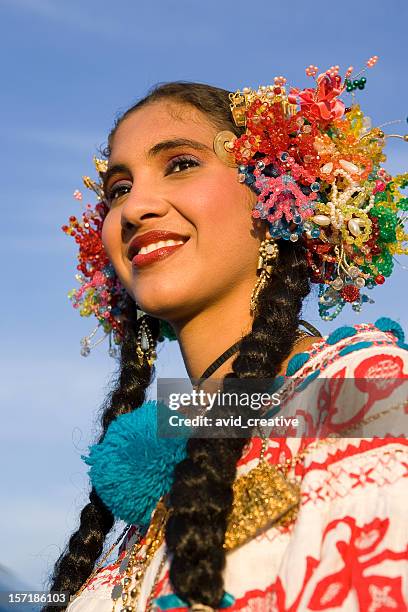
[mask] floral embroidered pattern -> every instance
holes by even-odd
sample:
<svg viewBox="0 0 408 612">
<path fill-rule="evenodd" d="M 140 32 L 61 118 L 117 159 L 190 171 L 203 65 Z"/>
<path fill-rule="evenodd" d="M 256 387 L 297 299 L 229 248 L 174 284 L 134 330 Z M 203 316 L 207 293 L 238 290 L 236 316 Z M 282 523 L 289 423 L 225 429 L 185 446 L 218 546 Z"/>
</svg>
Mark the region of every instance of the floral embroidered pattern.
<svg viewBox="0 0 408 612">
<path fill-rule="evenodd" d="M 295 524 L 269 529 L 241 547 L 228 554 L 225 575 L 225 589 L 236 597 L 230 612 L 302 612 L 308 610 L 336 610 L 348 612 L 401 612 L 407 609 L 404 596 L 408 589 L 406 530 L 402 530 L 401 500 L 408 496 L 408 441 L 401 438 L 345 438 L 312 452 L 293 470 L 301 485 L 301 507 Z M 355 378 L 357 397 L 363 397 L 362 405 L 356 404 L 353 416 L 362 414 L 362 406 L 371 406 L 374 398 L 387 397 L 395 391 L 396 380 L 405 380 L 408 373 L 406 351 L 398 345 L 395 337 L 370 325 L 355 326 L 356 333 L 331 345 L 322 339 L 313 346 L 308 359 L 292 379 L 297 384 L 310 374 L 311 368 L 326 376 L 333 395 L 340 394 L 345 378 Z M 73 612 L 111 612 L 110 590 L 119 582 L 118 569 L 126 547 L 125 541 L 121 548 L 119 560 L 103 568 L 73 605 Z M 291 458 L 314 440 L 308 438 L 269 438 L 265 458 L 274 464 Z M 258 462 L 262 439 L 256 436 L 248 442 L 238 465 L 238 474 L 248 471 Z M 168 560 L 154 592 L 155 597 L 172 594 Z M 358 380 L 371 379 L 375 386 L 361 390 Z M 370 343 L 352 352 L 340 353 L 346 348 L 361 344 L 362 340 Z M 143 590 L 150 591 L 154 578 L 151 574 Z"/>
</svg>

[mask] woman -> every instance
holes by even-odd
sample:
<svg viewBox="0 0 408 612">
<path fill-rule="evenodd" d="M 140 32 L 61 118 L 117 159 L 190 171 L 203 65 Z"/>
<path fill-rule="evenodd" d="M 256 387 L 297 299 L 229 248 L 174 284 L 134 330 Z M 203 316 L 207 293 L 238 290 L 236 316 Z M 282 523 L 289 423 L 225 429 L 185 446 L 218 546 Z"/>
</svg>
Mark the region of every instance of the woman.
<svg viewBox="0 0 408 612">
<path fill-rule="evenodd" d="M 403 463 L 407 460 L 404 438 L 310 439 L 316 428 L 306 429 L 309 436 L 262 436 L 256 429 L 246 437 L 194 437 L 157 446 L 148 421 L 156 405 L 144 402 L 152 378 L 155 342 L 170 330 L 176 335 L 190 379 L 222 378 L 233 386 L 237 380 L 277 379 L 281 374 L 292 377 L 287 395 L 294 402 L 294 387 L 307 378 L 341 380 L 376 376 L 402 379 L 408 370 L 402 328 L 386 319 L 353 328 L 341 328 L 326 338 L 299 332 L 301 304 L 310 291 L 310 280 L 321 285 L 320 312 L 327 320 L 348 302 L 358 309 L 367 298 L 360 291 L 364 284 L 383 284 L 392 245 L 396 245 L 402 236 L 384 235 L 391 222 L 389 199 L 399 203 L 398 186 L 380 167 L 384 136 L 373 131 L 368 143 L 361 140 L 370 130 L 363 126 L 358 110 L 347 110 L 338 97 L 344 88 L 335 68 L 318 76 L 316 90 L 293 91 L 287 96 L 281 76 L 272 87 L 229 97 L 228 91 L 195 83 L 168 83 L 157 88 L 122 116 L 108 139 L 107 166 L 98 161 L 104 188 L 87 181 L 102 196 L 100 232 L 105 254 L 112 264 L 119 284 L 108 279 L 112 309 L 106 308 L 105 330 L 112 330 L 121 341 L 120 373 L 103 415 L 100 443 L 92 449 L 88 459 L 93 485 L 77 530 L 57 562 L 51 585 L 51 591 L 67 591 L 74 596 L 69 612 L 120 610 L 406 610 L 406 522 L 401 507 Z M 116 517 L 134 525 L 122 540 L 116 561 L 96 563 Z M 349 431 L 365 415 L 366 394 L 356 392 L 350 419 L 344 418 L 332 425 L 332 431 Z M 369 415 L 379 407 L 395 408 L 399 385 L 388 385 L 383 402 L 373 401 Z M 242 501 L 255 487 L 258 493 L 249 515 Z M 128 472 L 122 444 L 141 468 Z M 68 232 L 76 234 L 80 243 L 84 234 L 74 217 Z M 136 479 L 124 494 L 122 473 Z M 351 199 L 361 213 L 344 216 Z M 343 122 L 349 130 L 347 143 L 341 142 Z M 145 436 L 154 449 L 149 456 L 143 445 Z M 105 473 L 115 463 L 113 480 Z M 147 315 L 138 318 L 137 304 Z M 389 223 L 385 230 L 382 215 L 387 214 Z"/>
</svg>

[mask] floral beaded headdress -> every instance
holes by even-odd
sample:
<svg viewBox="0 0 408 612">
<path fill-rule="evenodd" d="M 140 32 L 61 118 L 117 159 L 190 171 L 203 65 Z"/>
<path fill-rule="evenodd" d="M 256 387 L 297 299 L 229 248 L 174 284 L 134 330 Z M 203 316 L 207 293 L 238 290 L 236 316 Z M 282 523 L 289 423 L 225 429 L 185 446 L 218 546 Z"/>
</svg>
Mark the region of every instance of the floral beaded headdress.
<svg viewBox="0 0 408 612">
<path fill-rule="evenodd" d="M 302 89 L 288 88 L 284 77 L 275 77 L 273 85 L 259 87 L 257 91 L 247 88 L 230 94 L 232 118 L 237 126 L 245 128 L 243 135 L 229 140 L 221 139 L 226 161 L 238 166 L 238 180 L 247 185 L 258 195 L 252 213 L 252 217 L 266 220 L 272 238 L 277 240 L 304 241 L 311 282 L 319 284 L 319 315 L 326 320 L 334 320 L 347 302 L 358 312 L 364 303 L 373 301 L 365 291 L 383 283 L 392 274 L 395 254 L 408 254 L 405 224 L 408 199 L 400 191 L 408 186 L 408 174 L 391 176 L 381 165 L 386 159 L 383 151 L 387 138 L 393 136 L 408 140 L 408 136 L 388 135 L 379 127 L 372 127 L 370 118 L 365 116 L 355 100 L 354 91 L 365 89 L 366 81 L 362 71 L 352 79 L 353 67 L 348 68 L 343 80 L 339 74 L 339 66 L 334 66 L 319 75 L 318 67 L 310 65 L 306 70 L 306 75 L 315 79 L 314 87 Z M 122 336 L 121 316 L 124 304 L 125 291 L 117 278 L 104 250 L 101 239 L 103 220 L 109 209 L 104 199 L 101 183 L 84 176 L 85 185 L 96 193 L 99 202 L 94 206 L 88 204 L 81 221 L 71 215 L 69 226 L 62 226 L 65 232 L 74 236 L 79 245 L 79 261 L 77 279 L 82 286 L 71 291 L 69 297 L 82 316 L 94 314 L 110 340 L 110 354 L 115 354 L 114 343 L 120 343 Z M 103 177 L 108 162 L 94 158 L 99 177 Z M 89 354 L 91 339 L 97 328 L 83 340 L 82 354 Z M 171 328 L 162 322 L 162 336 L 173 338 Z M 348 107 L 339 97 L 348 93 L 352 96 Z M 221 132 L 215 138 L 214 150 L 219 151 Z M 367 61 L 367 68 L 374 66 L 378 58 L 374 56 Z M 74 195 L 79 201 L 83 195 L 77 190 Z"/>
</svg>

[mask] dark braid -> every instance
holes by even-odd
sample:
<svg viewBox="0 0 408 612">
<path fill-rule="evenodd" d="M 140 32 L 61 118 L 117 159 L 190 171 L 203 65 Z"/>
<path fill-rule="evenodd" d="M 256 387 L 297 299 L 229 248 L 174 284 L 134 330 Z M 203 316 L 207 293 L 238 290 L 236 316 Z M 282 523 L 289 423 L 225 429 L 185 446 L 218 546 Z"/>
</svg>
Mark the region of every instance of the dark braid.
<svg viewBox="0 0 408 612">
<path fill-rule="evenodd" d="M 114 517 L 92 487 L 89 496 L 89 503 L 81 510 L 79 528 L 70 538 L 66 548 L 56 562 L 50 582 L 50 591 L 67 591 L 71 596 L 78 590 L 91 574 L 96 561 L 102 552 L 105 539 L 114 524 Z M 140 406 L 144 402 L 146 389 L 152 379 L 153 369 L 146 364 L 140 366 L 136 354 L 136 338 L 139 324 L 136 315 L 136 306 L 133 300 L 128 296 L 126 307 L 126 318 L 124 322 L 124 340 L 121 347 L 120 366 L 115 385 L 103 404 L 101 417 L 102 431 L 98 441 L 102 440 L 110 423 L 119 415 L 130 411 Z M 149 325 L 152 332 L 153 338 L 157 339 L 159 331 L 159 321 L 149 316 Z M 43 608 L 43 612 L 61 612 L 62 608 L 50 605 Z"/>
<path fill-rule="evenodd" d="M 223 545 L 228 516 L 232 506 L 232 485 L 236 476 L 236 466 L 246 442 L 246 438 L 218 439 L 207 439 L 191 438 L 187 446 L 188 457 L 176 466 L 174 483 L 170 495 L 172 511 L 167 527 L 166 542 L 172 556 L 170 578 L 176 593 L 191 604 L 195 602 L 218 608 L 223 591 L 222 571 L 225 565 L 225 552 Z M 232 364 L 233 373 L 225 378 L 256 379 L 274 378 L 277 374 L 282 363 L 292 350 L 303 300 L 310 291 L 303 246 L 281 241 L 279 259 L 268 285 L 259 297 L 259 313 L 254 319 L 251 332 L 242 339 L 240 352 Z"/>
</svg>

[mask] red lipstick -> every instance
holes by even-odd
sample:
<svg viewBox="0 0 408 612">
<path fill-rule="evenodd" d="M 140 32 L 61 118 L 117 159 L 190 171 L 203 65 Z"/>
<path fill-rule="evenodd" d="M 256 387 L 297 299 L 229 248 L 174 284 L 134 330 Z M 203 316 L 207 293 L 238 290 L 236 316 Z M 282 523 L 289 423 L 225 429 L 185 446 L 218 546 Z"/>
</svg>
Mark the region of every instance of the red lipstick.
<svg viewBox="0 0 408 612">
<path fill-rule="evenodd" d="M 128 251 L 128 257 L 132 262 L 135 267 L 140 268 L 167 257 L 177 250 L 182 247 L 189 238 L 174 232 L 162 230 L 154 230 L 138 236 L 130 243 Z M 141 248 L 151 244 L 169 240 L 183 241 L 183 244 L 167 246 L 163 246 L 146 254 L 140 254 L 139 252 Z"/>
</svg>

